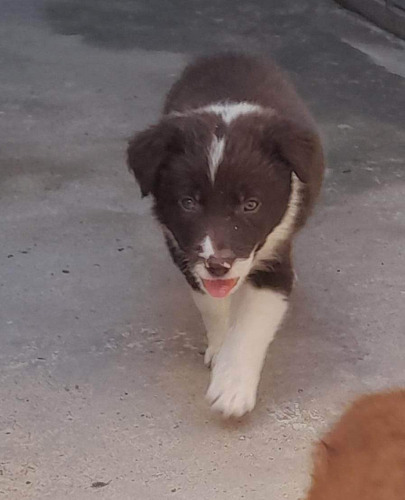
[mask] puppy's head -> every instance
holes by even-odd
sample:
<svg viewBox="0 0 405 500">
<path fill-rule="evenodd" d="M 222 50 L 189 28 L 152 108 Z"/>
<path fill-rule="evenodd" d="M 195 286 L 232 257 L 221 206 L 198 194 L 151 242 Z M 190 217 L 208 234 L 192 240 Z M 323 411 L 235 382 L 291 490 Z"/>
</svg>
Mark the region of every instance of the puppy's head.
<svg viewBox="0 0 405 500">
<path fill-rule="evenodd" d="M 227 123 L 218 114 L 205 112 L 163 117 L 161 122 L 136 135 L 128 147 L 128 163 L 138 182 L 143 196 L 151 194 L 155 201 L 154 212 L 166 232 L 184 254 L 192 273 L 210 294 L 216 297 L 224 297 L 237 288 L 250 271 L 256 251 L 265 243 L 267 237 L 280 222 L 285 214 L 290 199 L 292 171 L 303 183 L 307 182 L 315 145 L 313 133 L 272 113 L 255 113 L 247 114 Z"/>
</svg>

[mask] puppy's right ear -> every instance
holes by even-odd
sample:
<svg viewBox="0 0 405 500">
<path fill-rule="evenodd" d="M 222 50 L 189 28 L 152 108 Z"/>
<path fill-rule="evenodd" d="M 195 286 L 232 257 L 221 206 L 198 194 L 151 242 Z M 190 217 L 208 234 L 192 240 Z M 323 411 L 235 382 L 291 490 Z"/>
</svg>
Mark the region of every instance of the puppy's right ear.
<svg viewBox="0 0 405 500">
<path fill-rule="evenodd" d="M 129 143 L 127 151 L 127 162 L 129 170 L 133 172 L 138 183 L 143 197 L 151 193 L 153 194 L 160 169 L 166 164 L 175 147 L 176 131 L 174 124 L 166 120 L 162 120 L 159 124 L 152 126 L 136 135 Z"/>
</svg>

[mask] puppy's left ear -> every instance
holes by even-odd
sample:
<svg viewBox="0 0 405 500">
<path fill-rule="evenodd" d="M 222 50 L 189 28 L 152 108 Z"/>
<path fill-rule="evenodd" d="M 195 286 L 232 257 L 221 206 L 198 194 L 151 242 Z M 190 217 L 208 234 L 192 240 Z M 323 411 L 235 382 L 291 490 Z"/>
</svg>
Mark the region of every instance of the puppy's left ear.
<svg viewBox="0 0 405 500">
<path fill-rule="evenodd" d="M 127 162 L 129 170 L 133 172 L 138 183 L 143 197 L 153 193 L 160 169 L 164 167 L 173 151 L 176 134 L 176 128 L 168 120 L 164 120 L 158 124 L 152 126 L 136 135 L 129 143 L 127 151 Z"/>
<path fill-rule="evenodd" d="M 271 155 L 275 155 L 293 171 L 303 183 L 311 183 L 312 179 L 322 178 L 323 166 L 323 159 L 322 150 L 319 138 L 316 132 L 309 127 L 304 126 L 291 120 L 277 117 L 272 120 L 270 124 L 266 127 L 264 135 L 264 146 Z"/>
</svg>

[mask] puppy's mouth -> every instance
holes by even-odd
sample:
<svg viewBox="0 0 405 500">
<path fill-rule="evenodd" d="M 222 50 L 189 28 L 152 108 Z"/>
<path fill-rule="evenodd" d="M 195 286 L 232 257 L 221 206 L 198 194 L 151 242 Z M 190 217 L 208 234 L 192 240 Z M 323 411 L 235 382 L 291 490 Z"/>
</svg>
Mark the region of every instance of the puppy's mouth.
<svg viewBox="0 0 405 500">
<path fill-rule="evenodd" d="M 204 286 L 207 291 L 212 297 L 219 298 L 224 298 L 228 296 L 236 285 L 240 278 L 233 278 L 231 279 L 202 279 Z"/>
</svg>

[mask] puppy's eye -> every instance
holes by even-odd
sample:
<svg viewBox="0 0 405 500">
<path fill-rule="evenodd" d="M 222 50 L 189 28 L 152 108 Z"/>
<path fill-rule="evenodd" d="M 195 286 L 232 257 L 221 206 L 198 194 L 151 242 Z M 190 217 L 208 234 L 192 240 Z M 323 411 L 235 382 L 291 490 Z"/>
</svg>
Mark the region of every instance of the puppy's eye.
<svg viewBox="0 0 405 500">
<path fill-rule="evenodd" d="M 248 199 L 250 200 L 246 200 L 243 204 L 243 211 L 246 212 L 253 212 L 257 211 L 260 205 L 260 202 L 254 199 Z"/>
<path fill-rule="evenodd" d="M 179 202 L 181 207 L 186 211 L 192 211 L 196 210 L 197 206 L 197 202 L 191 197 L 185 197 L 179 200 Z"/>
</svg>

